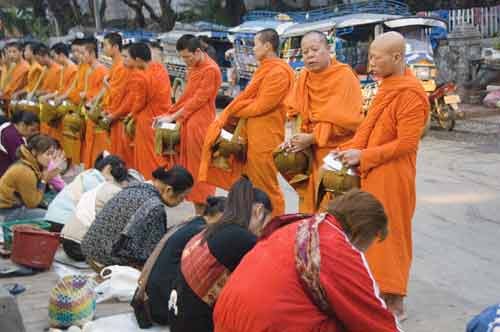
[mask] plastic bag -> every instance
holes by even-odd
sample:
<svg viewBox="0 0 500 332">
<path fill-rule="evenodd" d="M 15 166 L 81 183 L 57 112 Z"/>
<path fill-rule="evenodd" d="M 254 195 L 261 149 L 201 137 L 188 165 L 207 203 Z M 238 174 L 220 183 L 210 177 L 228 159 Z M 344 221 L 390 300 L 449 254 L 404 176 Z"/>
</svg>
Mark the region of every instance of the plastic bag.
<svg viewBox="0 0 500 332">
<path fill-rule="evenodd" d="M 140 276 L 140 271 L 131 267 L 114 265 L 104 268 L 99 275 L 105 280 L 97 286 L 95 290 L 97 294 L 97 298 L 96 302 L 99 303 L 106 301 L 113 298 L 123 302 L 128 302 L 131 300 L 138 285 L 138 281 Z"/>
</svg>

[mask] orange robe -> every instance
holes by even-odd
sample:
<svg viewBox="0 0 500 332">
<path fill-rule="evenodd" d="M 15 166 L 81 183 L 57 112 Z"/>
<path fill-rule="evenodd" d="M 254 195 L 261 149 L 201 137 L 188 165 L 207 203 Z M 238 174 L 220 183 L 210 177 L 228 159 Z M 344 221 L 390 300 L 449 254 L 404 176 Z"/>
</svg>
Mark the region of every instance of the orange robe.
<svg viewBox="0 0 500 332">
<path fill-rule="evenodd" d="M 200 179 L 228 189 L 239 176 L 241 172 L 247 174 L 254 186 L 269 194 L 273 207 L 273 215 L 282 215 L 285 211 L 285 204 L 283 194 L 279 186 L 276 167 L 273 158 L 273 151 L 284 141 L 284 130 L 286 115 L 286 109 L 285 100 L 292 90 L 294 79 L 294 73 L 290 66 L 279 58 L 264 60 L 255 73 L 249 85 L 224 111 L 218 119 L 211 127 L 204 148 L 204 158 L 200 168 Z M 211 147 L 219 135 L 222 128 L 230 116 L 246 120 L 246 126 L 244 130 L 247 142 L 247 161 L 239 167 L 237 159 L 232 160 L 232 169 L 229 173 L 210 165 Z M 231 179 L 230 183 L 226 179 Z"/>
<path fill-rule="evenodd" d="M 404 76 L 392 77 L 383 80 L 376 96 L 370 108 L 366 119 L 359 128 L 354 138 L 342 148 L 362 149 L 360 164 L 362 190 L 372 193 L 383 205 L 388 218 L 388 237 L 382 242 L 374 242 L 366 253 L 369 265 L 382 293 L 406 295 L 412 255 L 412 237 L 411 224 L 416 202 L 415 182 L 416 174 L 416 156 L 420 139 L 430 110 L 427 96 L 420 83 L 408 69 Z"/>
<path fill-rule="evenodd" d="M 108 79 L 109 87 L 103 101 L 103 109 L 112 114 L 112 115 L 120 111 L 123 107 L 124 100 L 128 91 L 131 91 L 129 77 L 131 71 L 124 66 L 121 56 L 113 62 Z M 123 117 L 131 111 L 126 109 L 125 108 L 126 113 L 124 115 L 117 117 L 117 121 L 112 124 L 109 135 L 111 144 L 110 149 L 111 153 L 118 156 L 124 160 L 128 167 L 133 167 L 133 151 L 130 140 L 124 133 Z M 138 87 L 135 83 L 136 79 L 133 85 L 134 89 Z M 139 88 L 143 90 L 144 86 Z M 130 103 L 130 100 L 126 102 Z"/>
<path fill-rule="evenodd" d="M 33 61 L 30 66 L 28 73 L 28 80 L 27 85 L 25 89 L 27 93 L 35 92 L 40 85 L 41 84 L 40 77 L 43 73 L 45 76 L 43 67 L 36 61 Z"/>
<path fill-rule="evenodd" d="M 58 93 L 62 93 L 67 91 L 71 86 L 75 80 L 77 76 L 78 71 L 78 67 L 75 64 L 71 63 L 62 68 L 58 90 Z"/>
<path fill-rule="evenodd" d="M 47 68 L 42 81 L 37 91 L 43 94 L 47 94 L 56 92 L 59 88 L 61 77 L 62 68 L 58 63 L 53 62 L 49 68 Z M 52 127 L 47 123 L 41 123 L 40 128 L 40 132 L 60 141 L 62 138 L 62 133 L 59 129 L 60 124 L 56 127 Z"/>
<path fill-rule="evenodd" d="M 164 166 L 166 162 L 163 157 L 156 155 L 154 144 L 155 133 L 152 127 L 153 119 L 158 116 L 166 114 L 169 110 L 171 106 L 171 89 L 169 76 L 167 71 L 162 64 L 155 62 L 150 62 L 144 72 L 146 78 L 147 100 L 146 107 L 133 116 L 136 124 L 134 143 L 134 164 L 138 171 L 148 180 L 152 178 L 152 173 L 158 166 Z"/>
<path fill-rule="evenodd" d="M 110 147 L 109 137 L 106 131 L 97 127 L 97 125 L 90 119 L 86 120 L 85 140 L 82 151 L 82 160 L 86 169 L 93 168 L 97 156 L 105 150 L 109 151 Z M 94 98 L 96 98 L 100 93 L 104 86 L 104 82 L 103 81 L 108 72 L 107 68 L 99 63 L 92 68 L 87 80 L 86 101 L 92 103 Z"/>
<path fill-rule="evenodd" d="M 178 120 L 181 124 L 181 135 L 178 159 L 178 163 L 187 169 L 192 175 L 195 180 L 195 184 L 186 199 L 196 204 L 205 204 L 208 197 L 215 194 L 215 186 L 209 184 L 205 182 L 198 181 L 198 174 L 200 166 L 203 143 L 209 126 L 215 118 L 216 109 L 215 102 L 222 79 L 220 70 L 217 64 L 206 54 L 204 54 L 204 60 L 188 70 L 187 83 L 184 93 L 176 104 L 172 108 L 169 112 L 176 112 L 184 108 L 183 114 Z"/>
<path fill-rule="evenodd" d="M 80 105 L 81 100 L 80 93 L 85 90 L 85 82 L 88 82 L 87 76 L 89 68 L 88 64 L 81 64 L 77 66 L 76 72 L 73 77 L 73 80 L 63 87 L 62 92 L 58 95 L 67 94 L 68 96 L 67 100 L 76 105 Z M 66 157 L 70 160 L 72 165 L 79 165 L 81 161 L 82 143 L 81 137 L 76 139 L 72 133 L 67 133 L 69 135 L 63 134 L 63 138 L 62 143 Z"/>
<path fill-rule="evenodd" d="M 76 74 L 75 79 L 72 84 L 70 90 L 66 90 L 65 93 L 69 92 L 68 97 L 69 101 L 76 105 L 80 105 L 81 101 L 80 93 L 85 91 L 88 80 L 87 76 L 88 76 L 90 68 L 88 64 L 78 64 L 78 69 Z"/>
<path fill-rule="evenodd" d="M 289 116 L 302 115 L 302 126 L 301 131 L 305 133 L 313 133 L 314 141 L 312 146 L 313 162 L 311 175 L 307 181 L 294 186 L 299 195 L 299 211 L 303 213 L 316 213 L 318 203 L 316 195 L 319 183 L 319 170 L 323 164 L 323 158 L 330 152 L 351 138 L 363 119 L 361 111 L 362 103 L 361 88 L 357 77 L 349 66 L 332 59 L 330 66 L 320 73 L 316 73 L 303 69 L 295 86 L 295 90 L 288 102 L 291 108 Z"/>
<path fill-rule="evenodd" d="M 129 70 L 129 73 L 127 77 L 127 83 L 123 98 L 117 107 L 113 107 L 112 114 L 114 121 L 111 128 L 112 153 L 121 157 L 129 168 L 136 168 L 134 150 L 134 140 L 125 134 L 125 128 L 123 120 L 128 114 L 132 114 L 135 119 L 137 115 L 146 108 L 147 96 L 147 80 L 145 72 L 137 69 L 135 70 Z"/>
<path fill-rule="evenodd" d="M 16 64 L 14 68 L 6 78 L 5 86 L 4 86 L 2 98 L 7 100 L 11 100 L 12 94 L 25 88 L 28 82 L 29 64 L 25 60 L 21 60 L 20 62 Z"/>
</svg>

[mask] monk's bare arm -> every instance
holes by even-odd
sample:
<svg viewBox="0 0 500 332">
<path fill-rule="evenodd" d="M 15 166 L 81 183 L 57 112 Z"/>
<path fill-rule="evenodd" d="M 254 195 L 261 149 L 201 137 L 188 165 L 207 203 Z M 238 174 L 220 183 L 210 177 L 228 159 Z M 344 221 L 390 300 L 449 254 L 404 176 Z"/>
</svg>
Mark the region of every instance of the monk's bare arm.
<svg viewBox="0 0 500 332">
<path fill-rule="evenodd" d="M 263 81 L 260 87 L 256 97 L 252 103 L 238 111 L 236 111 L 233 115 L 237 117 L 246 118 L 260 116 L 275 110 L 278 105 L 283 102 L 289 93 L 291 84 L 286 73 L 283 73 L 281 68 L 277 68 L 269 73 Z"/>
<path fill-rule="evenodd" d="M 416 153 L 428 112 L 428 105 L 422 101 L 412 92 L 408 91 L 403 93 L 399 100 L 400 100 L 398 107 L 394 115 L 396 123 L 396 129 L 397 131 L 395 139 L 385 144 L 378 146 L 369 148 L 362 150 L 360 167 L 362 171 L 367 171 L 390 161 L 412 153 Z"/>
</svg>

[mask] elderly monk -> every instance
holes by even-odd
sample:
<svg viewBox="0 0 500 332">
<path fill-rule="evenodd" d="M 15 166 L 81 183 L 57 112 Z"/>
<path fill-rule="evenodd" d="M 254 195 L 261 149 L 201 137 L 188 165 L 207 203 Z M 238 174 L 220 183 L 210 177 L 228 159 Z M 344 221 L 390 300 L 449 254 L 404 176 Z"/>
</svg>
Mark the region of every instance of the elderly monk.
<svg viewBox="0 0 500 332">
<path fill-rule="evenodd" d="M 7 60 L 9 64 L 7 71 L 5 74 L 5 79 L 3 83 L 4 85 L 2 91 L 0 91 L 0 98 L 9 101 L 14 93 L 21 91 L 25 88 L 28 82 L 27 78 L 29 70 L 29 65 L 22 57 L 22 47 L 20 43 L 12 42 L 7 44 L 5 48 L 7 51 Z"/>
<path fill-rule="evenodd" d="M 97 43 L 96 39 L 89 39 L 83 44 L 82 53 L 82 59 L 89 67 L 89 72 L 86 76 L 85 89 L 80 95 L 86 104 L 87 110 L 93 111 L 92 107 L 96 104 L 100 103 L 105 91 L 104 79 L 108 74 L 107 68 L 97 60 L 98 56 Z M 82 160 L 86 169 L 92 168 L 97 157 L 101 153 L 105 150 L 109 150 L 110 146 L 109 138 L 106 130 L 99 128 L 90 118 L 86 120 L 85 141 L 82 151 Z"/>
<path fill-rule="evenodd" d="M 144 176 L 148 180 L 152 178 L 152 173 L 157 167 L 165 164 L 165 160 L 156 154 L 154 145 L 155 137 L 153 126 L 154 119 L 167 113 L 171 106 L 171 96 L 169 75 L 164 66 L 160 63 L 152 61 L 151 50 L 147 44 L 143 43 L 135 43 L 130 46 L 129 51 L 130 56 L 135 68 L 143 73 L 145 77 L 147 96 L 145 107 L 132 115 L 136 125 L 134 141 L 134 165 Z M 137 98 L 142 98 L 138 95 Z"/>
<path fill-rule="evenodd" d="M 200 179 L 228 189 L 224 185 L 226 178 L 233 176 L 238 169 L 247 174 L 254 185 L 268 194 L 272 202 L 274 215 L 284 214 L 285 204 L 283 194 L 279 186 L 276 169 L 273 159 L 273 151 L 283 142 L 286 113 L 286 107 L 284 101 L 291 91 L 294 83 L 294 73 L 290 66 L 279 58 L 277 54 L 279 47 L 279 37 L 276 31 L 272 29 L 266 29 L 257 33 L 254 39 L 254 53 L 259 63 L 259 66 L 248 86 L 224 111 L 218 119 L 211 127 L 204 148 L 204 159 L 200 169 Z M 240 169 L 235 158 L 232 162 L 233 166 L 231 175 L 210 165 L 211 147 L 223 127 L 230 117 L 246 120 L 245 129 L 248 150 L 246 160 Z"/>
<path fill-rule="evenodd" d="M 299 210 L 304 213 L 315 213 L 319 204 L 316 195 L 319 183 L 319 170 L 323 163 L 323 159 L 329 152 L 350 139 L 363 119 L 361 111 L 362 103 L 361 89 L 358 79 L 350 67 L 331 58 L 330 49 L 326 36 L 322 32 L 312 31 L 305 34 L 301 42 L 301 46 L 305 67 L 301 72 L 292 97 L 287 101 L 291 107 L 289 117 L 302 116 L 302 132 L 293 136 L 290 141 L 285 142 L 285 147 L 292 152 L 298 152 L 310 147 L 313 155 L 312 171 L 307 181 L 294 187 L 299 192 Z"/>
<path fill-rule="evenodd" d="M 215 193 L 215 186 L 197 180 L 201 160 L 202 148 L 206 133 L 209 126 L 215 118 L 216 107 L 215 102 L 218 91 L 222 81 L 220 70 L 217 64 L 205 53 L 201 49 L 201 44 L 198 38 L 192 35 L 184 35 L 177 41 L 176 48 L 188 68 L 187 83 L 183 95 L 169 111 L 169 117 L 172 122 L 176 121 L 181 127 L 181 134 L 178 161 L 181 165 L 190 171 L 195 180 L 195 184 L 187 199 L 194 204 L 196 214 L 201 215 L 204 211 L 206 199 Z"/>
<path fill-rule="evenodd" d="M 17 92 L 12 95 L 12 99 L 18 99 L 22 94 L 27 94 L 27 99 L 31 99 L 34 93 L 40 85 L 42 81 L 45 72 L 43 67 L 39 64 L 34 55 L 33 51 L 37 43 L 33 42 L 28 42 L 24 44 L 23 58 L 28 62 L 29 66 L 28 76 L 27 77 L 28 81 L 26 86 L 24 89 Z"/>
<path fill-rule="evenodd" d="M 367 252 L 368 262 L 390 310 L 403 319 L 405 315 L 402 299 L 406 294 L 412 255 L 412 237 L 411 224 L 416 202 L 415 184 L 416 170 L 416 156 L 420 139 L 429 111 L 428 98 L 420 83 L 406 67 L 405 60 L 405 40 L 398 32 L 388 32 L 377 37 L 370 46 L 369 55 L 370 66 L 375 77 L 381 80 L 380 88 L 368 112 L 367 117 L 352 140 L 345 145 L 339 156 L 344 163 L 353 166 L 359 165 L 362 176 L 361 189 L 371 193 L 382 202 L 389 219 L 389 234 L 385 241 L 374 243 Z"/>
<path fill-rule="evenodd" d="M 119 33 L 113 32 L 105 35 L 103 44 L 103 48 L 105 55 L 111 58 L 113 62 L 107 81 L 108 88 L 103 103 L 104 115 L 114 120 L 110 129 L 111 153 L 119 156 L 126 162 L 128 167 L 132 167 L 133 161 L 133 151 L 131 147 L 131 143 L 125 134 L 123 119 L 130 111 L 125 108 L 125 114 L 114 116 L 112 115 L 121 111 L 126 107 L 131 107 L 126 100 L 128 93 L 135 94 L 130 87 L 130 70 L 125 64 L 121 54 L 123 46 L 122 36 Z M 137 87 L 134 81 L 133 87 L 143 91 L 145 87 Z"/>
</svg>

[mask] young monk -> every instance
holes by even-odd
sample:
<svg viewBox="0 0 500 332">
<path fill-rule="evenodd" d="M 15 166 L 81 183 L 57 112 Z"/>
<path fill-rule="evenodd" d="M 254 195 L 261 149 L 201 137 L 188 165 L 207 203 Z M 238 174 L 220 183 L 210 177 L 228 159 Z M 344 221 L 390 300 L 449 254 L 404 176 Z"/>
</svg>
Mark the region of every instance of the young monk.
<svg viewBox="0 0 500 332">
<path fill-rule="evenodd" d="M 298 152 L 311 147 L 313 155 L 313 162 L 312 173 L 307 182 L 295 188 L 299 194 L 299 211 L 305 213 L 314 213 L 317 208 L 316 194 L 319 178 L 319 170 L 323 163 L 323 159 L 330 151 L 351 138 L 362 120 L 361 108 L 362 104 L 361 88 L 358 79 L 350 67 L 331 58 L 330 49 L 327 38 L 322 32 L 314 31 L 305 34 L 301 42 L 301 48 L 304 59 L 304 67 L 295 86 L 295 90 L 289 101 L 291 108 L 289 116 L 302 116 L 302 132 L 293 136 L 285 145 L 290 152 Z"/>
<path fill-rule="evenodd" d="M 17 99 L 24 94 L 28 94 L 27 98 L 29 99 L 34 95 L 32 95 L 37 89 L 41 83 L 43 78 L 44 73 L 43 67 L 39 64 L 34 55 L 33 50 L 36 47 L 37 43 L 33 42 L 26 42 L 24 46 L 23 56 L 25 61 L 27 61 L 29 65 L 29 69 L 27 79 L 28 81 L 26 87 L 22 90 L 17 92 L 12 95 L 12 99 Z"/>
<path fill-rule="evenodd" d="M 46 46 L 42 44 L 38 44 L 34 49 L 34 55 L 38 62 L 46 69 L 41 84 L 34 93 L 38 96 L 42 97 L 41 102 L 46 100 L 45 96 L 50 95 L 58 91 L 62 71 L 62 67 L 50 57 L 50 49 Z M 62 133 L 60 129 L 60 123 L 56 124 L 42 122 L 40 128 L 41 133 L 45 134 L 59 141 L 62 139 Z"/>
<path fill-rule="evenodd" d="M 120 102 L 110 110 L 106 110 L 106 115 L 111 123 L 111 129 L 110 131 L 112 151 L 117 155 L 122 157 L 129 168 L 136 168 L 135 164 L 134 155 L 133 140 L 125 134 L 124 119 L 127 115 L 131 114 L 136 115 L 145 109 L 147 100 L 147 80 L 144 70 L 141 70 L 136 67 L 136 61 L 131 58 L 130 51 L 130 47 L 124 47 L 122 54 L 123 63 L 128 71 L 126 87 Z"/>
<path fill-rule="evenodd" d="M 195 179 L 195 185 L 187 200 L 193 202 L 196 214 L 201 215 L 205 208 L 206 199 L 215 193 L 215 186 L 198 181 L 198 173 L 200 165 L 203 143 L 209 126 L 215 118 L 215 100 L 222 81 L 220 70 L 218 66 L 207 54 L 202 51 L 199 39 L 192 35 L 184 35 L 177 41 L 176 48 L 188 68 L 187 84 L 184 92 L 180 99 L 170 110 L 170 118 L 181 125 L 180 149 L 178 158 L 178 162 L 190 171 Z"/>
<path fill-rule="evenodd" d="M 243 167 L 243 171 L 257 187 L 265 192 L 270 196 L 273 206 L 273 215 L 282 215 L 286 209 L 283 194 L 279 186 L 276 169 L 273 159 L 273 151 L 284 141 L 284 129 L 286 116 L 285 99 L 291 92 L 294 80 L 294 73 L 290 66 L 278 57 L 278 53 L 280 43 L 278 33 L 272 29 L 265 29 L 256 34 L 254 41 L 254 53 L 259 63 L 259 66 L 252 80 L 245 90 L 227 107 L 210 129 L 204 149 L 204 158 L 200 171 L 201 175 L 200 180 L 221 185 L 217 178 L 228 177 L 227 173 L 214 167 L 208 168 L 210 164 L 211 147 L 230 116 L 246 120 L 247 149 L 247 159 Z"/>
<path fill-rule="evenodd" d="M 133 114 L 136 126 L 135 130 L 134 147 L 134 164 L 138 171 L 142 173 L 147 180 L 151 179 L 153 171 L 159 166 L 165 164 L 165 160 L 160 156 L 155 153 L 154 143 L 155 133 L 152 127 L 154 119 L 167 113 L 171 106 L 171 102 L 170 81 L 168 73 L 162 64 L 152 61 L 151 55 L 151 51 L 148 45 L 144 43 L 135 43 L 130 46 L 129 51 L 130 56 L 134 62 L 134 67 L 143 72 L 146 78 L 147 103 L 145 108 Z"/>
<path fill-rule="evenodd" d="M 370 46 L 369 59 L 373 74 L 381 80 L 380 88 L 368 112 L 367 118 L 361 125 L 353 139 L 345 145 L 340 157 L 346 165 L 359 166 L 362 176 L 361 188 L 365 191 L 372 193 L 383 205 L 389 220 L 389 234 L 385 242 L 375 242 L 367 253 L 368 262 L 389 308 L 400 318 L 406 318 L 402 300 L 406 294 L 412 255 L 412 237 L 411 224 L 416 202 L 415 184 L 416 170 L 416 158 L 419 142 L 429 111 L 428 98 L 420 83 L 406 67 L 405 60 L 405 40 L 401 34 L 394 32 L 388 32 L 377 37 Z"/>
<path fill-rule="evenodd" d="M 62 43 L 58 43 L 52 46 L 51 51 L 53 54 L 53 58 L 55 62 L 61 66 L 61 69 L 58 82 L 58 87 L 56 91 L 50 94 L 43 96 L 44 99 L 50 99 L 55 97 L 63 93 L 69 89 L 73 83 L 75 79 L 78 69 L 76 65 L 70 60 L 69 55 L 69 48 L 66 44 Z"/>
<path fill-rule="evenodd" d="M 113 62 L 109 75 L 106 81 L 107 85 L 107 91 L 103 101 L 103 112 L 108 115 L 117 111 L 122 105 L 128 89 L 130 70 L 124 64 L 121 53 L 123 46 L 122 36 L 119 33 L 113 32 L 105 35 L 103 45 L 103 50 L 106 56 L 111 57 Z M 130 160 L 134 157 L 131 156 L 132 150 L 130 146 L 126 146 L 126 141 L 123 122 L 116 120 L 110 131 L 110 144 L 111 153 L 120 156 L 127 164 L 131 168 Z"/>
<path fill-rule="evenodd" d="M 7 60 L 9 63 L 9 68 L 6 73 L 4 84 L 2 91 L 0 91 L 0 98 L 9 101 L 12 99 L 12 95 L 17 92 L 22 90 L 26 87 L 28 80 L 27 80 L 29 69 L 29 65 L 22 57 L 22 47 L 20 43 L 15 42 L 11 42 L 6 45 L 7 56 Z"/>
<path fill-rule="evenodd" d="M 91 111 L 95 101 L 100 102 L 97 98 L 103 98 L 104 79 L 107 75 L 108 71 L 105 66 L 98 61 L 97 41 L 93 39 L 89 39 L 83 44 L 82 53 L 82 57 L 84 61 L 89 67 L 89 72 L 86 77 L 85 90 L 81 93 L 81 97 L 85 102 L 87 110 Z M 105 150 L 109 150 L 110 144 L 107 132 L 103 129 L 99 128 L 91 119 L 86 119 L 85 143 L 82 150 L 82 160 L 86 169 L 92 168 L 94 160 Z"/>
<path fill-rule="evenodd" d="M 77 67 L 77 71 L 71 83 L 60 92 L 54 99 L 57 104 L 59 104 L 63 101 L 67 100 L 77 109 L 82 101 L 81 97 L 81 93 L 85 90 L 86 82 L 88 82 L 89 66 L 83 61 L 82 57 L 83 39 L 76 39 L 72 42 L 70 58 L 76 59 Z M 63 139 L 62 143 L 66 156 L 70 161 L 73 166 L 79 166 L 81 161 L 82 139 L 81 135 L 71 133 L 63 134 Z"/>
</svg>

